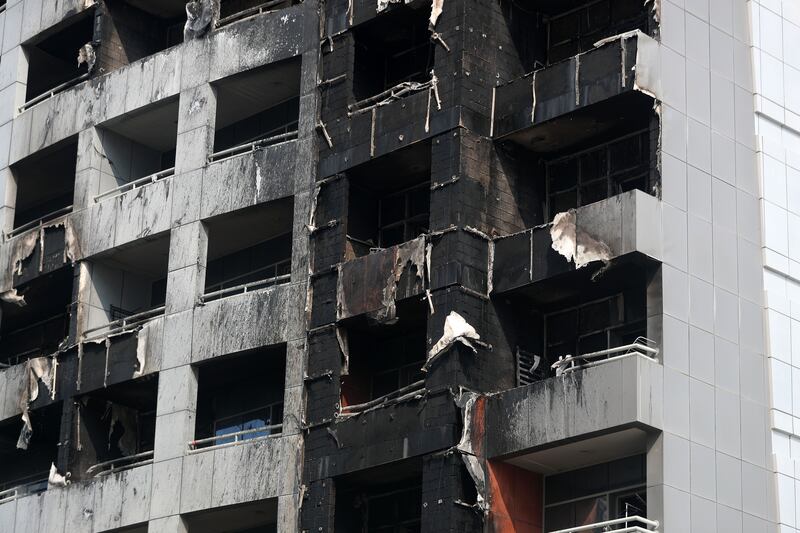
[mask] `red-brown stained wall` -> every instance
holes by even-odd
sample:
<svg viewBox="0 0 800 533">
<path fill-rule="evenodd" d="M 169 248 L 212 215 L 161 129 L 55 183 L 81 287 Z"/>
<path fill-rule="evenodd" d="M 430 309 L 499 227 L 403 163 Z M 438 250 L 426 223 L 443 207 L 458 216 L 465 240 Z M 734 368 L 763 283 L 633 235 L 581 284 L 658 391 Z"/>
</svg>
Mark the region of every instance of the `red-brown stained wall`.
<svg viewBox="0 0 800 533">
<path fill-rule="evenodd" d="M 543 533 L 542 525 L 543 521 L 543 480 L 541 475 L 519 468 L 510 464 L 498 461 L 488 461 L 490 510 L 489 515 L 489 531 L 493 533 Z"/>
</svg>

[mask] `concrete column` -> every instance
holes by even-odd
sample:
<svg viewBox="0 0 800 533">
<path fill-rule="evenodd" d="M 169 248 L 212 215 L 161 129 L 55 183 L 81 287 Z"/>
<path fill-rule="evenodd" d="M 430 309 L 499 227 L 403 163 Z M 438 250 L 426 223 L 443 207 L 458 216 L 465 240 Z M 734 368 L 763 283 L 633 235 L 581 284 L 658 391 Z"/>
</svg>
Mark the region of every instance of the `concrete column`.
<svg viewBox="0 0 800 533">
<path fill-rule="evenodd" d="M 87 208 L 94 204 L 94 197 L 101 192 L 100 187 L 102 159 L 102 145 L 97 130 L 93 127 L 78 133 L 78 149 L 73 206 L 74 211 Z"/>
<path fill-rule="evenodd" d="M 208 84 L 202 84 L 183 91 L 180 96 L 180 106 L 178 124 L 178 132 L 176 150 L 176 174 L 182 174 L 206 167 L 208 156 L 212 153 L 216 120 L 216 109 L 217 105 L 215 90 Z"/>
<path fill-rule="evenodd" d="M 30 121 L 23 121 L 14 125 L 13 120 L 25 99 L 28 64 L 21 46 L 16 46 L 9 49 L 3 45 L 3 53 L 0 62 L 0 202 L 0 228 L 7 231 L 13 228 L 14 210 L 16 194 L 16 183 L 8 165 L 17 160 L 19 155 L 27 152 L 30 135 Z M 7 24 L 21 17 L 22 4 L 8 8 L 5 14 Z M 3 42 L 10 42 L 7 38 Z"/>
<path fill-rule="evenodd" d="M 167 316 L 193 309 L 203 290 L 205 275 L 207 248 L 207 231 L 205 225 L 198 221 L 174 228 L 171 232 L 166 302 L 166 312 Z"/>
<path fill-rule="evenodd" d="M 187 449 L 188 442 L 193 439 L 197 398 L 197 380 L 195 369 L 188 364 L 168 370 L 162 370 L 159 375 L 156 420 L 154 459 L 155 464 L 173 459 L 182 457 Z M 163 466 L 180 478 L 180 469 L 175 464 L 169 467 Z"/>
</svg>

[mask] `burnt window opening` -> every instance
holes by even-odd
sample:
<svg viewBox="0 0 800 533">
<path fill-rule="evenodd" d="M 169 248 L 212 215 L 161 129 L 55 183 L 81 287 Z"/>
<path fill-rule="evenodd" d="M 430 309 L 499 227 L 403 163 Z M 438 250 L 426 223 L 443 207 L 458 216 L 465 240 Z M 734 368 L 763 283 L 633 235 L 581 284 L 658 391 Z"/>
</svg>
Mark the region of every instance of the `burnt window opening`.
<svg viewBox="0 0 800 533">
<path fill-rule="evenodd" d="M 143 186 L 174 174 L 176 151 L 178 112 L 178 98 L 172 98 L 124 115 L 99 126 L 97 131 L 103 151 L 101 162 L 100 186 L 95 200 L 98 201 L 107 195 L 121 193 L 134 188 Z"/>
<path fill-rule="evenodd" d="M 101 44 L 97 49 L 97 66 L 104 72 L 108 72 L 159 52 L 183 42 L 183 29 L 186 18 L 184 0 L 105 0 L 101 22 L 99 26 Z"/>
<path fill-rule="evenodd" d="M 277 533 L 277 498 L 268 499 L 240 504 L 216 507 L 212 509 L 183 514 L 181 516 L 188 529 L 188 533 L 218 533 L 222 531 L 241 533 Z"/>
<path fill-rule="evenodd" d="M 546 162 L 545 167 L 547 186 L 547 206 L 550 219 L 558 213 L 593 203 L 635 189 L 651 194 L 653 189 L 651 166 L 650 131 L 644 130 L 583 151 Z"/>
<path fill-rule="evenodd" d="M 431 71 L 434 67 L 434 57 L 435 47 L 431 41 L 429 27 L 430 4 L 423 3 L 413 7 L 407 5 L 399 6 L 367 23 L 358 26 L 353 30 L 355 43 L 353 90 L 353 96 L 356 102 L 363 102 L 405 82 L 425 83 L 431 79 Z"/>
<path fill-rule="evenodd" d="M 152 459 L 154 444 L 158 379 L 156 375 L 149 375 L 138 379 L 104 387 L 77 399 L 78 417 L 81 447 L 78 456 L 77 464 L 73 465 L 83 475 L 95 476 L 139 465 Z"/>
<path fill-rule="evenodd" d="M 17 416 L 0 424 L 0 462 L 3 466 L 0 470 L 0 500 L 14 495 L 11 489 L 16 489 L 16 496 L 22 496 L 48 490 L 48 477 L 51 465 L 57 462 L 62 413 L 62 402 L 57 402 L 47 406 L 29 411 L 32 428 L 31 438 L 26 450 L 16 448 L 22 424 Z"/>
<path fill-rule="evenodd" d="M 253 17 L 263 13 L 266 13 L 282 9 L 299 4 L 299 0 L 220 0 L 220 12 L 217 27 L 219 27 L 241 20 Z"/>
<path fill-rule="evenodd" d="M 52 273 L 38 277 L 16 287 L 17 295 L 24 297 L 25 305 L 21 306 L 8 302 L 0 302 L 0 363 L 12 365 L 21 363 L 31 358 L 54 354 L 68 335 L 70 322 L 70 307 L 73 289 L 73 268 L 64 267 Z"/>
<path fill-rule="evenodd" d="M 551 64 L 594 48 L 596 42 L 609 37 L 637 29 L 648 32 L 648 14 L 651 7 L 640 0 L 596 0 L 570 10 L 545 17 L 547 34 L 547 63 Z"/>
<path fill-rule="evenodd" d="M 218 358 L 198 366 L 198 396 L 195 438 L 191 448 L 200 448 L 231 443 L 282 434 L 286 355 L 285 346 L 281 345 Z"/>
<path fill-rule="evenodd" d="M 43 223 L 58 217 L 71 211 L 74 197 L 78 145 L 75 137 L 31 155 L 10 168 L 16 185 L 16 197 L 14 215 L 14 234 L 20 233 L 39 222 Z"/>
<path fill-rule="evenodd" d="M 594 524 L 619 518 L 639 516 L 647 519 L 646 462 L 646 456 L 637 455 L 581 469 L 549 476 L 545 478 L 545 530 L 550 531 L 573 528 L 578 526 Z"/>
<path fill-rule="evenodd" d="M 221 80 L 212 84 L 216 92 L 217 104 L 215 134 L 212 161 L 246 152 L 253 148 L 275 144 L 296 138 L 298 129 L 301 59 L 296 57 L 241 73 Z"/>
<path fill-rule="evenodd" d="M 348 239 L 348 257 L 367 255 L 372 248 L 387 248 L 413 239 L 429 231 L 430 205 L 430 182 L 431 162 L 430 143 L 424 142 L 392 153 L 359 166 L 347 172 L 350 183 L 347 231 Z"/>
<path fill-rule="evenodd" d="M 83 333 L 85 339 L 92 339 L 128 330 L 163 314 L 166 295 L 169 249 L 169 232 L 164 232 L 108 251 L 93 257 L 86 261 L 90 273 L 91 291 L 89 299 L 86 303 L 87 315 L 87 328 Z"/>
<path fill-rule="evenodd" d="M 80 77 L 89 76 L 87 63 L 78 64 L 76 60 L 80 49 L 85 45 L 95 41 L 95 8 L 90 8 L 72 18 L 38 41 L 24 46 L 24 51 L 28 61 L 28 71 L 26 93 L 26 102 L 31 103 L 34 99 L 71 82 L 77 83 Z"/>
<path fill-rule="evenodd" d="M 388 466 L 375 468 L 336 479 L 335 530 L 340 531 L 379 533 L 417 533 L 421 531 L 422 487 L 421 460 L 409 460 Z"/>
<path fill-rule="evenodd" d="M 206 301 L 242 292 L 289 282 L 291 277 L 293 198 L 287 198 L 211 218 L 206 223 L 208 234 L 208 250 L 204 297 Z"/>
<path fill-rule="evenodd" d="M 349 353 L 348 375 L 342 376 L 341 391 L 341 404 L 344 410 L 353 410 L 372 400 L 422 388 L 425 375 L 422 368 L 426 361 L 427 349 L 427 307 L 422 303 L 415 301 L 398 302 L 397 313 L 398 320 L 393 325 L 374 325 L 365 317 L 356 318 L 350 321 L 346 330 Z"/>
</svg>

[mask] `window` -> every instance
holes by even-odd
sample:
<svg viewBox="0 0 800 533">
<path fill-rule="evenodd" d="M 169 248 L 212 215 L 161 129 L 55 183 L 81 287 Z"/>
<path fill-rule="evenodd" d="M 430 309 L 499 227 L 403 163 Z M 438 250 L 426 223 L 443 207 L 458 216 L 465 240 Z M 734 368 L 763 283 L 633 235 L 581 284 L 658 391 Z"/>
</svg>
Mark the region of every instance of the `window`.
<svg viewBox="0 0 800 533">
<path fill-rule="evenodd" d="M 650 161 L 649 140 L 649 131 L 643 131 L 598 147 L 553 161 L 547 163 L 548 210 L 551 219 L 557 213 L 596 202 L 633 189 L 649 192 Z"/>
<path fill-rule="evenodd" d="M 421 489 L 418 485 L 411 487 L 402 487 L 387 492 L 377 493 L 371 493 L 367 495 L 366 505 L 367 521 L 368 525 L 367 530 L 371 533 L 409 533 L 421 531 L 420 507 L 421 495 Z"/>
<path fill-rule="evenodd" d="M 215 444 L 222 444 L 266 436 L 276 433 L 280 433 L 280 429 L 269 427 L 282 424 L 283 416 L 283 402 L 276 402 L 265 407 L 226 417 L 214 421 L 214 435 L 218 437 L 245 432 L 227 439 L 218 439 Z M 262 431 L 250 431 L 260 429 Z"/>
<path fill-rule="evenodd" d="M 403 191 L 386 196 L 380 199 L 379 216 L 379 246 L 384 248 L 402 243 L 417 237 L 428 230 L 430 197 L 430 184 L 426 182 Z"/>
<path fill-rule="evenodd" d="M 548 38 L 548 63 L 557 62 L 590 49 L 599 41 L 607 37 L 635 29 L 646 29 L 646 12 L 641 0 L 599 0 L 562 14 L 555 15 L 548 20 L 547 28 Z"/>
</svg>

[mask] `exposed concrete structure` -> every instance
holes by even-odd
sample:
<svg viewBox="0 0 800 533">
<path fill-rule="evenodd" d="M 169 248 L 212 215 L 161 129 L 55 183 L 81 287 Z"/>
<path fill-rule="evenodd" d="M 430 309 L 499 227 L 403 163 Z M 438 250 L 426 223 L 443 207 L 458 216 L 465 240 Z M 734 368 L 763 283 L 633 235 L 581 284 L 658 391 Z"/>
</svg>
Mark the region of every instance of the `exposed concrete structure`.
<svg viewBox="0 0 800 533">
<path fill-rule="evenodd" d="M 772 443 L 793 443 L 777 369 L 780 314 L 792 317 L 793 305 L 769 299 L 770 346 L 765 345 L 762 267 L 775 272 L 774 239 L 762 236 L 758 207 L 778 200 L 759 190 L 756 152 L 775 154 L 755 141 L 753 91 L 749 46 L 766 37 L 750 33 L 764 8 L 744 0 L 442 1 L 262 0 L 13 0 L 0 7 L 0 181 L 2 188 L 0 263 L 0 530 L 12 532 L 442 532 L 567 532 L 635 527 L 648 532 L 770 532 L 799 525 L 787 511 L 792 462 L 773 461 Z M 789 231 L 784 257 L 794 257 L 796 235 Z M 766 368 L 772 358 L 772 401 Z M 791 262 L 781 282 L 792 283 Z"/>
</svg>

